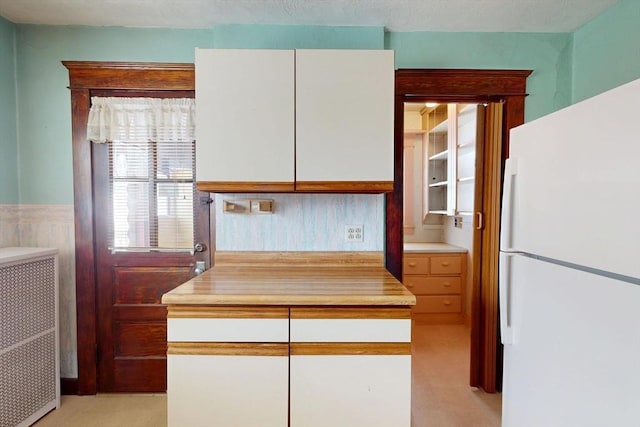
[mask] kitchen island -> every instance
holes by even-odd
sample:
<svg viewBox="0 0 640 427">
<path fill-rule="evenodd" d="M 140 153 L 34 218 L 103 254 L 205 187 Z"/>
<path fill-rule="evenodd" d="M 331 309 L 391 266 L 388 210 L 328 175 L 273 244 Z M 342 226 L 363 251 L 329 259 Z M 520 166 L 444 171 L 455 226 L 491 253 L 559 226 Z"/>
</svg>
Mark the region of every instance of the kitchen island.
<svg viewBox="0 0 640 427">
<path fill-rule="evenodd" d="M 168 343 L 168 427 L 217 425 L 250 427 L 381 426 L 410 426 L 411 393 L 411 306 L 415 304 L 415 297 L 383 267 L 381 254 L 335 253 L 216 253 L 216 266 L 164 295 L 161 302 L 168 305 L 167 339 Z"/>
</svg>

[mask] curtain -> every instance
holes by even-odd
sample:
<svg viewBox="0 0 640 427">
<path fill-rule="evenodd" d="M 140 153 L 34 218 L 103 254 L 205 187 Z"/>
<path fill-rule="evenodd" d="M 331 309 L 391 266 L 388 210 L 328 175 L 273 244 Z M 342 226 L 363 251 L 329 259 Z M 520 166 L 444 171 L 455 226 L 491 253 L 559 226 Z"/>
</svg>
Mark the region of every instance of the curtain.
<svg viewBox="0 0 640 427">
<path fill-rule="evenodd" d="M 125 141 L 130 142 L 195 142 L 195 100 L 190 98 L 169 98 L 165 99 L 151 98 L 97 97 L 92 97 L 92 104 L 89 114 L 87 130 L 87 136 L 89 140 L 98 143 Z"/>
</svg>

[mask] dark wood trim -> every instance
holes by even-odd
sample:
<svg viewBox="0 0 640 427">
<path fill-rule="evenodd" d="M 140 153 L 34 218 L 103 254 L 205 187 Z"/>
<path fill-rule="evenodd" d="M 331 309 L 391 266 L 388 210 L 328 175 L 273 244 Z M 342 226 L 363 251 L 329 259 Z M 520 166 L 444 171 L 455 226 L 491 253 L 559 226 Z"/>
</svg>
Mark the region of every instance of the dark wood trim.
<svg viewBox="0 0 640 427">
<path fill-rule="evenodd" d="M 125 91 L 145 90 L 168 91 L 195 91 L 194 64 L 169 64 L 147 63 L 62 61 L 64 65 L 69 71 L 69 86 L 71 90 L 72 125 L 72 149 L 73 155 L 76 277 L 76 307 L 77 313 L 78 367 L 77 394 L 95 394 L 97 390 L 97 381 L 96 281 L 94 233 L 93 227 L 94 207 L 91 168 L 91 147 L 86 138 L 86 129 L 92 91 L 102 89 L 111 89 Z"/>
<path fill-rule="evenodd" d="M 403 182 L 402 143 L 403 139 L 404 103 L 430 100 L 442 102 L 502 102 L 504 111 L 502 150 L 502 159 L 508 157 L 509 129 L 524 123 L 524 99 L 526 95 L 526 80 L 532 70 L 484 70 L 462 69 L 398 69 L 395 78 L 395 147 L 394 154 L 395 174 L 394 191 L 386 195 L 386 267 L 400 281 L 402 276 L 402 251 L 403 233 L 402 222 Z M 483 366 L 472 366 L 471 379 L 476 378 L 479 382 L 471 385 L 482 387 L 488 392 L 495 392 L 498 387 L 501 370 L 500 357 L 496 357 L 496 350 L 499 346 L 497 334 L 472 324 L 472 350 L 476 349 Z M 497 318 L 497 301 L 480 301 L 481 311 L 477 313 L 483 325 L 487 319 Z M 495 257 L 498 258 L 498 248 L 495 247 Z M 492 293 L 483 293 L 483 295 L 495 295 Z"/>
<path fill-rule="evenodd" d="M 60 386 L 62 395 L 78 395 L 78 378 L 64 378 L 64 377 L 60 379 Z"/>
<path fill-rule="evenodd" d="M 70 82 L 70 89 L 111 89 L 134 90 L 195 90 L 195 81 L 194 64 L 184 63 L 153 63 L 69 61 L 62 61 L 63 65 L 69 70 Z"/>
</svg>

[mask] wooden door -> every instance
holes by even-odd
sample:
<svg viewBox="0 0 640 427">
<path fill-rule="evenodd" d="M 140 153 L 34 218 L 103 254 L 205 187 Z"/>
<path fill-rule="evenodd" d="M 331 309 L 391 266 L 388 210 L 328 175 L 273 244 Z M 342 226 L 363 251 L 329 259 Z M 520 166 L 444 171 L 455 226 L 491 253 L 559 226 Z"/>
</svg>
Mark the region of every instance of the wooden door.
<svg viewBox="0 0 640 427">
<path fill-rule="evenodd" d="M 167 379 L 166 374 L 166 307 L 160 303 L 163 294 L 194 276 L 197 261 L 208 263 L 210 194 L 195 191 L 195 182 L 179 182 L 180 189 L 186 189 L 190 194 L 179 194 L 180 199 L 186 198 L 193 209 L 193 232 L 187 226 L 186 238 L 189 242 L 181 242 L 178 249 L 154 249 L 167 233 L 176 234 L 169 230 L 158 207 L 166 189 L 167 181 L 158 182 L 156 173 L 150 172 L 147 181 L 137 183 L 146 189 L 141 205 L 148 207 L 144 214 L 149 219 L 144 228 L 143 244 L 137 243 L 131 248 L 115 248 L 116 223 L 124 217 L 117 215 L 115 184 L 111 166 L 116 148 L 111 144 L 92 143 L 92 165 L 94 189 L 97 317 L 97 392 L 162 392 L 166 390 Z M 139 221 L 132 220 L 134 210 L 141 202 L 134 197 L 130 197 L 124 214 L 129 228 L 140 228 Z M 166 162 L 155 143 L 149 143 L 145 149 L 149 151 L 149 170 L 155 169 L 161 161 Z M 203 243 L 201 251 L 193 251 L 194 243 Z"/>
</svg>

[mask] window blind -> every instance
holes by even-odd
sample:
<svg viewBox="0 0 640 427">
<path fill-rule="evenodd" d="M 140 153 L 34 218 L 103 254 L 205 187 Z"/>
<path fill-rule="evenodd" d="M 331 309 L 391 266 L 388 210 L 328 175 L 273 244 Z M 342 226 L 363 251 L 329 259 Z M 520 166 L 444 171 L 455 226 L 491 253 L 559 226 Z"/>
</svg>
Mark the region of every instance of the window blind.
<svg viewBox="0 0 640 427">
<path fill-rule="evenodd" d="M 194 191 L 195 143 L 175 142 L 152 142 L 110 141 L 109 146 L 109 170 L 110 192 L 112 204 L 112 226 L 110 247 L 114 250 L 165 250 L 192 249 L 194 244 L 193 204 Z"/>
</svg>

